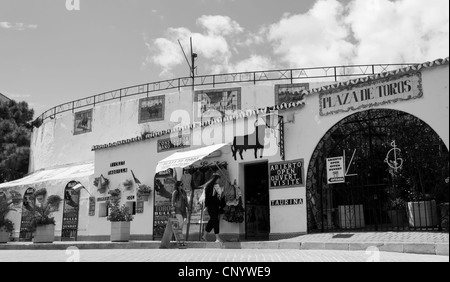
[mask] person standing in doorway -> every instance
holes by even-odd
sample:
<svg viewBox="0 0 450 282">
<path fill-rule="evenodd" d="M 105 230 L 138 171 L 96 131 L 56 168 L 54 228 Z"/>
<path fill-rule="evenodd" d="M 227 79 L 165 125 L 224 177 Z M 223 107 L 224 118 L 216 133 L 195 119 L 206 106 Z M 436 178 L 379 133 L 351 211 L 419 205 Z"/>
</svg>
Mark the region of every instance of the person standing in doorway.
<svg viewBox="0 0 450 282">
<path fill-rule="evenodd" d="M 219 231 L 220 221 L 220 215 L 223 211 L 223 209 L 226 205 L 225 198 L 223 193 L 223 189 L 220 185 L 220 175 L 215 174 L 215 181 L 213 181 L 205 187 L 205 206 L 209 214 L 210 218 L 205 229 L 205 232 L 202 238 L 203 241 L 207 241 L 207 236 L 213 229 L 216 237 L 216 242 L 222 242 L 219 235 L 220 229 Z"/>
</svg>

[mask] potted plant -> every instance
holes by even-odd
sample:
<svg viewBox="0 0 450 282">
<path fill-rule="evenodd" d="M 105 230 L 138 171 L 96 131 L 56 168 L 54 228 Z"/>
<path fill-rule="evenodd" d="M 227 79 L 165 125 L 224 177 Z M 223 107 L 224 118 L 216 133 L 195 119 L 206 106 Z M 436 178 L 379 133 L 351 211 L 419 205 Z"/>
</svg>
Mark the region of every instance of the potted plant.
<svg viewBox="0 0 450 282">
<path fill-rule="evenodd" d="M 10 211 L 14 211 L 16 210 L 12 208 L 13 202 L 11 201 L 8 202 L 6 198 L 0 198 L 0 243 L 7 243 L 9 240 L 10 233 L 14 231 L 14 225 L 12 221 L 6 218 L 6 216 Z"/>
<path fill-rule="evenodd" d="M 47 190 L 43 188 L 35 192 L 34 196 L 36 200 L 35 205 L 31 206 L 31 211 L 33 215 L 32 221 L 32 225 L 34 233 L 33 239 L 33 243 L 53 243 L 55 236 L 55 219 L 51 216 L 53 212 L 58 211 L 62 198 L 57 195 L 52 195 L 46 198 Z"/>
<path fill-rule="evenodd" d="M 117 189 L 108 192 L 111 196 L 110 201 L 110 210 L 109 214 L 107 218 L 111 223 L 111 241 L 116 242 L 125 242 L 129 241 L 130 237 L 130 223 L 133 219 L 129 208 L 125 205 L 120 204 L 120 198 L 121 191 Z"/>
<path fill-rule="evenodd" d="M 397 198 L 390 199 L 390 207 L 388 211 L 387 210 L 388 214 L 391 224 L 398 227 L 402 226 L 405 224 L 406 216 L 406 202 L 403 198 L 399 197 L 395 197 Z"/>
<path fill-rule="evenodd" d="M 94 180 L 93 185 L 99 189 L 96 190 L 100 193 L 105 193 L 109 186 L 109 179 L 105 178 L 102 174 L 100 177 L 96 177 Z"/>
<path fill-rule="evenodd" d="M 133 181 L 130 179 L 128 179 L 123 182 L 123 186 L 124 186 L 126 190 L 131 190 L 133 186 Z"/>
<path fill-rule="evenodd" d="M 430 195 L 425 195 L 412 189 L 409 194 L 409 200 L 407 204 L 407 209 L 408 219 L 410 227 L 430 227 L 438 225 L 437 207 L 436 202 Z"/>
<path fill-rule="evenodd" d="M 152 191 L 151 187 L 147 185 L 143 184 L 139 184 L 141 185 L 138 185 L 137 194 L 138 194 L 138 198 L 142 198 L 144 201 L 148 201 L 150 195 Z"/>
</svg>

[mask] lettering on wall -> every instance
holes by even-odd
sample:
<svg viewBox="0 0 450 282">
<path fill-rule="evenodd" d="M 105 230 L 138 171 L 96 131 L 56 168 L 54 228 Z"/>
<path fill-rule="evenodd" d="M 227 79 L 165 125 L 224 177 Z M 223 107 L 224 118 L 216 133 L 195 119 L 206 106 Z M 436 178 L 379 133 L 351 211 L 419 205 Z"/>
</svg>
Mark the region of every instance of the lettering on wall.
<svg viewBox="0 0 450 282">
<path fill-rule="evenodd" d="M 128 171 L 127 168 L 119 168 L 121 169 L 116 169 L 108 171 L 108 175 L 112 175 L 116 174 L 125 173 Z M 119 162 L 114 162 L 110 163 L 110 167 L 122 166 L 125 165 L 125 161 L 117 161 Z"/>
<path fill-rule="evenodd" d="M 280 206 L 297 205 L 302 205 L 304 202 L 305 201 L 301 198 L 297 198 L 299 199 L 287 199 L 271 200 L 271 206 Z"/>
<path fill-rule="evenodd" d="M 304 174 L 304 159 L 297 160 L 289 161 L 274 163 L 270 163 L 269 165 L 270 185 L 270 189 L 284 188 L 297 187 L 305 187 Z"/>
<path fill-rule="evenodd" d="M 366 108 L 370 108 L 381 105 L 419 98 L 423 96 L 421 73 L 411 73 L 403 76 L 391 77 L 385 79 L 360 83 L 356 86 L 351 85 L 342 90 L 342 89 L 333 90 L 320 94 L 319 98 L 320 104 L 320 115 L 323 116 L 356 110 Z"/>
</svg>

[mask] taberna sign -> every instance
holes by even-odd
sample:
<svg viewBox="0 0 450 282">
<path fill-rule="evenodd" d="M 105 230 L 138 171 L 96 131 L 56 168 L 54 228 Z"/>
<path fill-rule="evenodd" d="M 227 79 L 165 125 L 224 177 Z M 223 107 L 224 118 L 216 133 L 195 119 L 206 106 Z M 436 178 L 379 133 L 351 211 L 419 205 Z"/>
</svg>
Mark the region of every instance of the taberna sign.
<svg viewBox="0 0 450 282">
<path fill-rule="evenodd" d="M 383 79 L 370 80 L 366 82 L 348 86 L 343 89 L 339 88 L 321 93 L 319 97 L 320 103 L 320 116 L 334 114 L 372 107 L 402 101 L 419 98 L 423 96 L 421 73 L 417 73 L 411 73 L 401 76 L 395 76 Z"/>
</svg>

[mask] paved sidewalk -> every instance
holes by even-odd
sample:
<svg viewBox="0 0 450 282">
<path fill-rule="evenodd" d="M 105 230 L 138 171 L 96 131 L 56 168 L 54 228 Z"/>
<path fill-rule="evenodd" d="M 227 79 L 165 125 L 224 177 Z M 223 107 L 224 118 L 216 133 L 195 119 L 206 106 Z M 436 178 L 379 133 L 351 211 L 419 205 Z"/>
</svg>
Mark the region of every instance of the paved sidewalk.
<svg viewBox="0 0 450 282">
<path fill-rule="evenodd" d="M 191 249 L 252 249 L 319 250 L 362 251 L 372 249 L 387 252 L 438 255 L 449 256 L 449 234 L 438 232 L 366 232 L 362 233 L 330 233 L 308 234 L 289 239 L 274 241 L 262 241 L 254 242 L 250 241 L 242 242 L 226 242 L 222 243 L 204 242 L 187 242 L 187 247 Z M 160 241 L 146 241 L 112 242 L 105 241 L 99 242 L 61 242 L 57 241 L 49 244 L 34 244 L 30 242 L 10 242 L 6 244 L 0 244 L 0 250 L 63 250 L 72 246 L 81 249 L 158 249 L 160 245 Z M 177 248 L 174 242 L 170 248 Z"/>
</svg>

